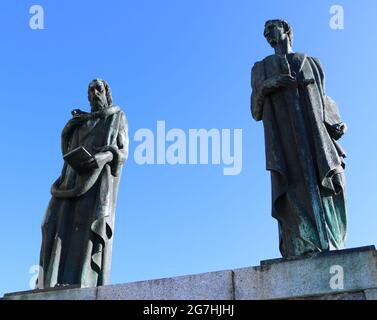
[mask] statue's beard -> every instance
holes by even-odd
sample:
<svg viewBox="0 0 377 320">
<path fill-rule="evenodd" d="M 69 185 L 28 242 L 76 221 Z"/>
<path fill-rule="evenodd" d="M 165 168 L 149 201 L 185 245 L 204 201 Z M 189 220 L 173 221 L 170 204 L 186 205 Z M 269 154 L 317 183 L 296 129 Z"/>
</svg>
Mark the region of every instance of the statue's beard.
<svg viewBox="0 0 377 320">
<path fill-rule="evenodd" d="M 107 108 L 108 106 L 107 98 L 103 96 L 94 96 L 90 104 L 93 112 L 101 110 Z"/>
</svg>

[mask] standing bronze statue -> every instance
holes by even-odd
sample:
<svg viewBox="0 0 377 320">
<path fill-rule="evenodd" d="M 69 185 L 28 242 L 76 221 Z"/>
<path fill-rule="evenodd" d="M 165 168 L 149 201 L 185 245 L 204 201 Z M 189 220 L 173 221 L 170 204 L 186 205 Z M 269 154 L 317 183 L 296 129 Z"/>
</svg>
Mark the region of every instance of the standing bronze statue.
<svg viewBox="0 0 377 320">
<path fill-rule="evenodd" d="M 280 246 L 280 251 L 283 257 L 290 257 L 309 253 L 343 248 L 346 239 L 347 219 L 346 221 L 344 163 L 345 153 L 337 141 L 346 132 L 346 125 L 341 121 L 336 103 L 324 91 L 324 73 L 319 61 L 302 53 L 294 53 L 291 48 L 293 35 L 290 25 L 285 20 L 270 20 L 265 23 L 264 37 L 276 52 L 252 66 L 252 85 L 251 108 L 253 118 L 257 121 L 263 120 L 265 137 L 266 165 L 271 174 L 272 188 L 272 216 L 278 220 Z"/>
<path fill-rule="evenodd" d="M 91 107 L 91 112 L 84 112 L 78 109 L 72 111 L 72 119 L 68 121 L 62 132 L 61 145 L 64 162 L 62 173 L 51 188 L 52 197 L 48 206 L 42 226 L 42 244 L 40 258 L 40 271 L 37 284 L 37 288 L 44 288 L 69 285 L 79 285 L 83 288 L 108 284 L 111 259 L 115 208 L 119 181 L 123 164 L 127 158 L 128 152 L 128 130 L 127 119 L 119 107 L 112 104 L 112 97 L 110 88 L 104 80 L 96 79 L 91 82 L 88 89 L 88 97 Z"/>
</svg>

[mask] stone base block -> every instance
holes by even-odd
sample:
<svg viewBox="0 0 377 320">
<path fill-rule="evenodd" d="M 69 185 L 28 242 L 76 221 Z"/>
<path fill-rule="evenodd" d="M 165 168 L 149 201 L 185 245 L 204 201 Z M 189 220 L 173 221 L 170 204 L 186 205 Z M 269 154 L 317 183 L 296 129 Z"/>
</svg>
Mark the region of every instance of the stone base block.
<svg viewBox="0 0 377 320">
<path fill-rule="evenodd" d="M 94 288 L 79 288 L 74 286 L 12 293 L 6 294 L 3 299 L 8 300 L 148 300 L 243 300 L 288 299 L 353 300 L 377 300 L 377 252 L 374 246 L 357 248 L 327 252 L 287 259 L 278 259 L 262 261 L 260 266 L 185 276 L 105 286 Z"/>
</svg>

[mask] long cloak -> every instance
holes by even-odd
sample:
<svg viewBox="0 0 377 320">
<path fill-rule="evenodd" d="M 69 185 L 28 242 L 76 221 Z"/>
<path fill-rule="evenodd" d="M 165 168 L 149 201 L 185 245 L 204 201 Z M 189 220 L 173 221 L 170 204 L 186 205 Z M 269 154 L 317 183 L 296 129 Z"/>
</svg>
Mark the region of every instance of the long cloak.
<svg viewBox="0 0 377 320">
<path fill-rule="evenodd" d="M 81 112 L 73 116 L 62 131 L 62 151 L 63 155 L 79 146 L 83 146 L 92 154 L 99 152 L 109 151 L 113 153 L 113 161 L 81 176 L 65 162 L 61 175 L 53 185 L 51 189 L 52 197 L 49 203 L 42 225 L 42 244 L 40 258 L 40 271 L 37 283 L 37 288 L 45 288 L 63 285 L 78 285 L 82 287 L 90 287 L 108 284 L 111 259 L 115 209 L 119 181 L 123 164 L 127 157 L 128 147 L 128 130 L 127 119 L 119 107 L 112 106 L 103 110 L 90 113 Z"/>
<path fill-rule="evenodd" d="M 290 257 L 312 252 L 324 251 L 343 248 L 346 237 L 347 220 L 346 222 L 344 162 L 345 152 L 327 128 L 332 125 L 331 121 L 340 119 L 336 105 L 324 92 L 324 74 L 318 59 L 309 57 L 301 53 L 296 53 L 285 56 L 272 55 L 255 64 L 252 70 L 252 114 L 255 120 L 263 120 L 265 137 L 266 167 L 271 173 L 272 199 L 272 216 L 278 220 L 280 246 L 282 257 Z M 298 78 L 300 85 L 296 88 L 281 89 L 269 95 L 264 95 L 263 89 L 265 83 L 269 78 L 283 74 L 290 74 Z"/>
</svg>

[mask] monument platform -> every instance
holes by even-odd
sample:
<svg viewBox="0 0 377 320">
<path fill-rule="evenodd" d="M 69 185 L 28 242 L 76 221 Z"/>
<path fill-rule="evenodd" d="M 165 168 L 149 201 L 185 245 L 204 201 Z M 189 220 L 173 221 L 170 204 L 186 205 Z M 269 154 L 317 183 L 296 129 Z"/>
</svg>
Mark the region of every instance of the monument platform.
<svg viewBox="0 0 377 320">
<path fill-rule="evenodd" d="M 8 300 L 166 300 L 238 300 L 283 299 L 362 300 L 377 300 L 377 252 L 374 246 L 367 246 L 358 248 L 327 252 L 289 259 L 277 259 L 261 261 L 260 266 L 192 275 L 105 286 L 94 288 L 81 288 L 73 286 L 11 293 L 5 295 L 3 299 Z"/>
</svg>

